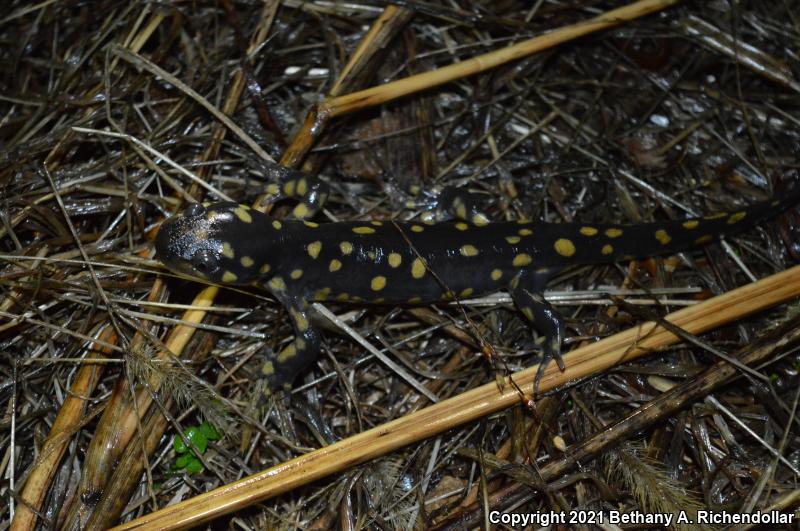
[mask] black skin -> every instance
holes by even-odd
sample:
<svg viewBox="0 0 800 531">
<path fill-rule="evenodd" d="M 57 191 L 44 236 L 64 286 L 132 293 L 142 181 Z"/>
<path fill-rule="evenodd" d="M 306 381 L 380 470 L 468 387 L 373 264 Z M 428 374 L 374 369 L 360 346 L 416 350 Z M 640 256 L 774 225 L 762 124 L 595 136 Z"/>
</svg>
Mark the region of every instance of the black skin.
<svg viewBox="0 0 800 531">
<path fill-rule="evenodd" d="M 471 297 L 507 289 L 524 317 L 544 335 L 544 358 L 536 383 L 549 360 L 555 359 L 563 370 L 560 348 L 564 334 L 563 320 L 541 294 L 548 280 L 562 268 L 580 264 L 602 263 L 676 252 L 743 229 L 780 212 L 800 199 L 797 187 L 778 200 L 764 202 L 736 212 L 682 220 L 632 225 L 604 225 L 501 222 L 488 224 L 482 215 L 462 208 L 473 221 L 430 223 L 401 221 L 316 223 L 296 220 L 279 220 L 245 206 L 224 202 L 207 205 L 193 204 L 164 223 L 156 239 L 157 257 L 171 270 L 220 284 L 246 285 L 257 284 L 269 290 L 288 310 L 296 335 L 294 342 L 266 361 L 263 372 L 272 390 L 287 385 L 318 356 L 321 338 L 309 319 L 310 301 L 338 301 L 361 304 L 427 304 L 439 301 Z M 470 202 L 454 196 L 455 206 Z"/>
</svg>

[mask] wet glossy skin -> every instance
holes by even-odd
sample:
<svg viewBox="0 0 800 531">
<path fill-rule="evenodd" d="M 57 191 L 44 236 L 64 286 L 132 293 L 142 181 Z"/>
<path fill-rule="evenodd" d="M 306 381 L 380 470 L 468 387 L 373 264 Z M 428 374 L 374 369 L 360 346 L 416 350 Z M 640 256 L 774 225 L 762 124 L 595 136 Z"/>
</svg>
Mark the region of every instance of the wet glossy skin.
<svg viewBox="0 0 800 531">
<path fill-rule="evenodd" d="M 621 259 L 669 253 L 706 242 L 747 218 L 747 212 L 672 222 L 634 225 L 596 225 L 529 223 L 493 223 L 481 226 L 460 222 L 431 224 L 393 221 L 349 222 L 322 224 L 291 220 L 279 220 L 235 203 L 216 203 L 205 208 L 199 205 L 168 221 L 160 231 L 156 244 L 159 258 L 170 268 L 189 275 L 224 284 L 266 284 L 275 277 L 282 278 L 296 295 L 315 300 L 335 300 L 392 304 L 433 302 L 443 299 L 448 291 L 467 297 L 503 289 L 518 272 L 534 268 L 561 268 L 567 265 L 610 262 Z"/>
<path fill-rule="evenodd" d="M 711 241 L 714 237 L 737 230 L 775 213 L 797 199 L 793 194 L 781 201 L 759 204 L 742 211 L 687 220 L 631 225 L 603 225 L 528 223 L 485 223 L 483 216 L 472 216 L 478 224 L 461 221 L 431 224 L 411 222 L 374 221 L 319 224 L 294 220 L 280 220 L 235 203 L 195 204 L 163 224 L 156 241 L 157 256 L 172 270 L 223 284 L 257 284 L 266 287 L 287 309 L 296 331 L 296 340 L 266 363 L 263 372 L 273 386 L 289 383 L 318 353 L 319 335 L 310 322 L 307 302 L 332 300 L 366 304 L 421 304 L 467 297 L 508 289 L 521 313 L 547 336 L 544 354 L 560 361 L 559 352 L 564 326 L 554 309 L 540 296 L 547 280 L 555 271 L 569 265 L 608 262 L 657 254 L 666 254 Z"/>
</svg>

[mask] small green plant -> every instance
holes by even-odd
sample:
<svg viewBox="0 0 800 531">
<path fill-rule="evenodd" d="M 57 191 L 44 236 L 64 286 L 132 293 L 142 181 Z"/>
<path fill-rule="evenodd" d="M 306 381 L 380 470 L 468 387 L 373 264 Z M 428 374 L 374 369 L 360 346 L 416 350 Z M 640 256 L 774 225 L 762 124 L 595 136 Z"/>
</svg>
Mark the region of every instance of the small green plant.
<svg viewBox="0 0 800 531">
<path fill-rule="evenodd" d="M 183 470 L 191 475 L 203 471 L 203 464 L 193 450 L 193 448 L 187 445 L 183 438 L 179 436 L 175 436 L 173 443 L 173 448 L 178 456 L 173 466 L 174 471 Z M 205 453 L 208 445 L 208 441 L 219 440 L 221 437 L 215 428 L 208 422 L 203 422 L 201 425 L 188 427 L 184 432 L 185 439 L 191 442 L 193 446 L 201 455 Z"/>
</svg>

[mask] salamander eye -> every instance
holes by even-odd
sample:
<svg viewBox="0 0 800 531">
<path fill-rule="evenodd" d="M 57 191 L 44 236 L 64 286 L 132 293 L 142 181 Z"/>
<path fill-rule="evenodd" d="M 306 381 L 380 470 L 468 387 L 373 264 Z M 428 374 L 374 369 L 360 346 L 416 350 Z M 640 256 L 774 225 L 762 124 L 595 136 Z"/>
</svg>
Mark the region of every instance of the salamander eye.
<svg viewBox="0 0 800 531">
<path fill-rule="evenodd" d="M 202 215 L 205 213 L 205 208 L 202 204 L 198 203 L 192 203 L 184 210 L 184 216 L 189 217 L 194 217 Z"/>
<path fill-rule="evenodd" d="M 218 267 L 218 261 L 215 255 L 211 252 L 205 249 L 196 251 L 192 258 L 192 267 L 198 272 L 206 275 L 214 272 Z"/>
</svg>

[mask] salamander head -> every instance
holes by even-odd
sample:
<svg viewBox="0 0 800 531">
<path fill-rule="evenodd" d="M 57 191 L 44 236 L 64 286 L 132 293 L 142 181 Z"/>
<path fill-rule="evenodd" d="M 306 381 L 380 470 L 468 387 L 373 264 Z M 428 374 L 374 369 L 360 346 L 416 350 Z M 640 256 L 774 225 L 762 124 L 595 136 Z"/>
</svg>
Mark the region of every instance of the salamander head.
<svg viewBox="0 0 800 531">
<path fill-rule="evenodd" d="M 265 241 L 269 241 L 268 234 L 258 233 L 264 225 L 263 220 L 266 216 L 245 206 L 222 201 L 205 206 L 198 203 L 191 204 L 182 212 L 165 221 L 161 227 L 155 241 L 156 255 L 169 269 L 189 276 L 208 280 L 216 283 L 241 285 L 248 284 L 263 277 L 263 267 L 266 254 Z"/>
</svg>

